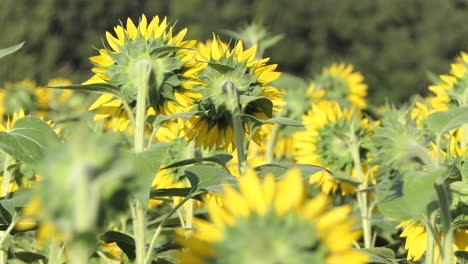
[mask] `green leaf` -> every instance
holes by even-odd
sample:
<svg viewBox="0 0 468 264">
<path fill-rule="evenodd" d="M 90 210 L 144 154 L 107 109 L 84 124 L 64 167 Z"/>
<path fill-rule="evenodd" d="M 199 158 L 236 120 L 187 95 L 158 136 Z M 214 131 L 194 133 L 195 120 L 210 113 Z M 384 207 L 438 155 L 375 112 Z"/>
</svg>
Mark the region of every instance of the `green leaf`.
<svg viewBox="0 0 468 264">
<path fill-rule="evenodd" d="M 457 264 L 461 264 L 468 263 L 468 251 L 455 251 L 454 253 L 457 258 L 458 258 L 457 263 Z"/>
<path fill-rule="evenodd" d="M 120 98 L 122 98 L 122 96 L 121 92 L 119 88 L 113 85 L 106 83 L 98 83 L 96 84 L 85 84 L 87 85 L 80 84 L 65 86 L 57 86 L 51 87 L 49 88 L 60 89 L 68 89 L 77 91 L 92 92 L 109 93 L 114 95 Z"/>
<path fill-rule="evenodd" d="M 380 247 L 376 247 L 378 248 L 364 248 L 360 250 L 364 252 L 371 256 L 371 258 L 370 262 L 373 263 L 391 264 L 395 264 L 397 263 L 394 251 L 392 249 Z"/>
<path fill-rule="evenodd" d="M 436 112 L 428 116 L 427 121 L 427 125 L 429 129 L 433 131 L 437 134 L 440 134 L 461 126 L 462 125 L 468 123 L 468 107 L 458 107 L 451 109 L 447 111 L 442 111 Z"/>
<path fill-rule="evenodd" d="M 53 129 L 44 121 L 35 117 L 28 116 L 17 120 L 12 129 L 7 132 L 0 132 L 0 148 L 4 151 L 18 160 L 31 163 L 40 160 L 48 150 L 50 146 L 60 142 L 60 139 Z"/>
<path fill-rule="evenodd" d="M 294 168 L 299 168 L 301 171 L 303 177 L 307 178 L 312 175 L 323 170 L 327 170 L 325 168 L 318 166 L 305 164 L 301 164 L 288 162 L 278 162 L 276 163 L 271 163 L 262 165 L 254 168 L 260 176 L 265 176 L 270 173 L 274 175 L 276 179 L 277 178 L 281 178 L 289 169 Z"/>
<path fill-rule="evenodd" d="M 135 259 L 136 255 L 135 251 L 136 247 L 135 244 L 135 240 L 130 236 L 120 232 L 114 231 L 109 231 L 102 235 L 100 239 L 104 242 L 107 243 L 111 243 L 115 242 L 118 246 L 127 256 L 130 260 L 131 260 Z"/>
<path fill-rule="evenodd" d="M 402 176 L 402 179 L 396 180 L 383 179 L 376 187 L 378 206 L 385 216 L 391 218 L 401 221 L 410 220 L 416 221 L 421 219 L 431 211 L 435 209 L 434 207 L 437 203 L 437 194 L 434 185 L 439 177 L 445 173 L 447 169 L 441 168 L 432 171 L 416 172 L 410 172 Z"/>
<path fill-rule="evenodd" d="M 223 74 L 228 73 L 226 72 L 234 71 L 235 69 L 235 68 L 228 65 L 217 63 L 209 62 L 207 61 L 209 67 L 210 67 L 218 71 Z"/>
<path fill-rule="evenodd" d="M 4 49 L 0 49 L 0 59 L 7 55 L 11 54 L 17 51 L 22 48 L 25 42 L 23 42 L 21 43 Z"/>
<path fill-rule="evenodd" d="M 1 212 L 8 212 L 9 215 L 6 215 L 2 214 L 3 218 L 8 221 L 12 218 L 13 215 L 20 211 L 28 204 L 32 197 L 32 193 L 30 189 L 28 188 L 21 188 L 14 192 L 12 192 L 3 197 L 0 198 L 0 205 L 2 208 Z"/>
<path fill-rule="evenodd" d="M 446 172 L 446 168 L 440 168 L 435 170 L 422 172 L 416 172 L 405 174 L 403 180 L 403 194 L 410 210 L 413 216 L 417 217 L 421 217 L 427 213 L 428 207 L 432 202 L 438 200 L 436 191 L 434 185 L 439 178 Z"/>
<path fill-rule="evenodd" d="M 451 183 L 449 186 L 450 191 L 451 191 L 464 196 L 468 196 L 468 182 L 465 182 L 458 181 Z"/>
<path fill-rule="evenodd" d="M 256 110 L 254 111 L 260 111 L 264 113 L 269 117 L 272 117 L 273 105 L 272 101 L 268 98 L 263 96 L 251 96 L 241 95 L 239 98 L 240 103 L 242 106 L 242 111 L 246 112 L 245 111 L 249 106 Z"/>
<path fill-rule="evenodd" d="M 284 117 L 278 117 L 265 120 L 262 120 L 255 117 L 251 115 L 247 115 L 245 114 L 241 117 L 247 119 L 252 122 L 257 126 L 261 126 L 261 125 L 270 123 L 274 123 L 287 126 L 301 127 L 305 126 L 302 123 L 296 120 L 290 118 Z"/>
<path fill-rule="evenodd" d="M 152 199 L 166 197 L 170 197 L 174 196 L 181 197 L 185 197 L 191 194 L 191 188 L 163 188 L 161 189 L 151 190 L 150 194 L 150 198 Z"/>
<path fill-rule="evenodd" d="M 154 254 L 157 254 L 171 250 L 180 249 L 181 247 L 181 246 L 173 241 L 169 241 L 171 242 L 167 242 L 154 249 Z"/>
<path fill-rule="evenodd" d="M 192 117 L 195 115 L 200 114 L 205 112 L 203 111 L 196 111 L 192 112 L 182 112 L 169 115 L 149 115 L 147 118 L 147 122 L 151 123 L 154 127 L 158 127 L 162 125 L 162 124 L 166 122 L 174 119 L 179 118 L 187 119 Z"/>
<path fill-rule="evenodd" d="M 227 173 L 223 170 L 217 167 L 205 165 L 200 165 L 196 166 L 192 166 L 185 169 L 185 173 L 196 175 L 199 180 L 197 187 L 195 190 L 195 192 L 202 190 L 210 190 L 220 187 L 223 182 L 235 177 Z"/>
<path fill-rule="evenodd" d="M 47 259 L 45 256 L 34 252 L 21 251 L 19 252 L 13 252 L 14 258 L 18 259 L 23 262 L 28 263 L 33 263 L 37 261 L 42 260 L 46 261 Z"/>
<path fill-rule="evenodd" d="M 168 150 L 169 144 L 164 142 L 160 142 L 152 145 L 149 149 L 143 152 L 136 154 L 137 174 L 138 179 L 137 182 L 137 192 L 133 195 L 144 205 L 148 204 L 149 195 L 151 188 L 151 184 L 164 159 L 168 154 Z"/>
<path fill-rule="evenodd" d="M 337 172 L 332 172 L 331 174 L 334 178 L 340 182 L 348 183 L 353 185 L 356 186 L 360 185 L 361 184 L 361 180 L 358 179 L 350 176 L 350 175 L 347 174 L 339 171 L 335 171 Z"/>
<path fill-rule="evenodd" d="M 231 160 L 233 156 L 228 154 L 217 154 L 212 156 L 206 157 L 200 157 L 187 159 L 173 163 L 163 168 L 164 169 L 166 169 L 189 165 L 205 161 L 208 161 L 216 163 L 222 166 L 227 170 L 227 163 Z"/>
</svg>

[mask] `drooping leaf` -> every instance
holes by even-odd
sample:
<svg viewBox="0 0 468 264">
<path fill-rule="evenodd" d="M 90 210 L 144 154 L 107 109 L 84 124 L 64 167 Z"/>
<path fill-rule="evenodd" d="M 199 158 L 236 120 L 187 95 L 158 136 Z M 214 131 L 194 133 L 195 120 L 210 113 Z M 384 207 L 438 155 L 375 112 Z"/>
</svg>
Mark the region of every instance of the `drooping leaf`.
<svg viewBox="0 0 468 264">
<path fill-rule="evenodd" d="M 318 172 L 326 169 L 322 167 L 313 165 L 293 163 L 289 162 L 279 162 L 275 163 L 271 163 L 262 165 L 254 168 L 260 176 L 265 176 L 270 173 L 277 178 L 282 177 L 289 169 L 294 168 L 300 168 L 303 177 L 308 177 Z"/>
<path fill-rule="evenodd" d="M 202 111 L 197 111 L 193 112 L 182 112 L 169 115 L 150 115 L 147 117 L 147 121 L 153 125 L 154 127 L 158 127 L 162 125 L 162 124 L 166 122 L 174 119 L 179 118 L 187 119 L 193 117 L 193 116 L 204 112 Z"/>
<path fill-rule="evenodd" d="M 360 250 L 371 256 L 371 263 L 393 264 L 397 263 L 394 251 L 392 249 L 380 247 L 376 247 L 378 248 L 364 248 Z"/>
<path fill-rule="evenodd" d="M 3 57 L 13 53 L 17 51 L 22 48 L 25 42 L 23 42 L 16 45 L 7 48 L 1 49 L 0 50 L 0 59 L 4 58 Z"/>
<path fill-rule="evenodd" d="M 131 260 L 135 259 L 136 255 L 135 251 L 136 247 L 135 244 L 135 240 L 130 236 L 120 232 L 114 231 L 109 231 L 102 235 L 100 239 L 104 242 L 107 243 L 111 243 L 115 242 L 118 246 L 127 256 L 130 260 Z"/>
<path fill-rule="evenodd" d="M 255 108 L 264 113 L 269 117 L 272 117 L 273 105 L 272 101 L 268 98 L 263 96 L 253 96 L 241 95 L 239 98 L 240 104 L 245 108 L 250 107 L 248 106 L 252 104 L 255 105 Z"/>
<path fill-rule="evenodd" d="M 45 256 L 34 252 L 20 251 L 18 252 L 14 252 L 13 254 L 14 258 L 18 259 L 23 262 L 26 263 L 36 263 L 36 262 L 41 260 L 46 261 L 47 259 Z"/>
<path fill-rule="evenodd" d="M 198 165 L 196 166 L 192 166 L 185 169 L 186 175 L 187 173 L 191 174 L 196 175 L 199 181 L 197 187 L 196 192 L 200 190 L 208 190 L 214 187 L 219 187 L 224 181 L 228 181 L 230 178 L 234 177 L 223 170 L 217 167 L 205 165 Z"/>
<path fill-rule="evenodd" d="M 147 150 L 143 152 L 136 154 L 137 173 L 138 177 L 137 186 L 137 193 L 134 194 L 137 199 L 143 204 L 145 205 L 148 203 L 149 195 L 151 188 L 151 184 L 164 159 L 168 155 L 167 151 L 168 151 L 169 144 L 164 142 L 160 142 L 155 144 L 154 144 Z"/>
<path fill-rule="evenodd" d="M 228 154 L 217 154 L 212 156 L 206 157 L 200 157 L 187 159 L 173 163 L 163 168 L 164 169 L 166 169 L 189 165 L 205 161 L 208 161 L 216 163 L 222 166 L 226 169 L 227 169 L 227 163 L 231 160 L 233 156 Z"/>
<path fill-rule="evenodd" d="M 242 115 L 242 118 L 246 119 L 249 121 L 254 123 L 255 125 L 260 126 L 264 124 L 273 123 L 274 123 L 287 126 L 301 127 L 305 126 L 302 123 L 296 120 L 290 118 L 284 117 L 279 117 L 263 120 L 257 118 L 251 115 Z"/>
<path fill-rule="evenodd" d="M 46 122 L 36 117 L 29 116 L 17 120 L 12 129 L 7 132 L 0 132 L 0 148 L 4 151 L 18 160 L 30 163 L 40 160 L 49 148 L 50 146 L 60 142 L 58 135 L 55 132 Z"/>
<path fill-rule="evenodd" d="M 457 258 L 458 258 L 457 263 L 458 264 L 463 264 L 468 263 L 468 251 L 455 251 L 454 253 Z"/>
<path fill-rule="evenodd" d="M 458 127 L 464 124 L 468 123 L 468 107 L 466 106 L 464 107 L 459 107 L 453 108 L 447 111 L 442 111 L 436 112 L 428 116 L 427 121 L 427 125 L 429 129 L 433 131 L 437 134 L 443 133 Z"/>
<path fill-rule="evenodd" d="M 97 83 L 95 84 L 80 84 L 65 86 L 57 86 L 51 87 L 49 88 L 60 89 L 68 89 L 77 91 L 92 92 L 109 93 L 114 95 L 120 98 L 122 98 L 122 96 L 121 92 L 119 88 L 113 85 L 106 83 Z"/>
<path fill-rule="evenodd" d="M 352 185 L 357 186 L 361 184 L 361 180 L 350 176 L 350 175 L 347 174 L 339 171 L 335 171 L 330 174 L 334 177 L 334 178 L 340 182 L 352 184 Z"/>
</svg>

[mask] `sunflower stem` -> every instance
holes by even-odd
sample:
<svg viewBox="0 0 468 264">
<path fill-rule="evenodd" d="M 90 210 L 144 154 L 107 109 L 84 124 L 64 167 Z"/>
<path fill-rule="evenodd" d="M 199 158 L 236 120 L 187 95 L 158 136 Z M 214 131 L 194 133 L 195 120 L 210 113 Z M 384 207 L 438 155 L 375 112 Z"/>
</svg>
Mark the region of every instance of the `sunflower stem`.
<svg viewBox="0 0 468 264">
<path fill-rule="evenodd" d="M 433 224 L 435 224 L 435 218 L 436 214 L 432 213 L 430 218 L 428 222 L 426 224 L 427 244 L 427 248 L 426 252 L 425 261 L 426 264 L 432 264 L 434 261 L 435 238 L 435 235 L 433 231 Z"/>
<path fill-rule="evenodd" d="M 357 198 L 360 211 L 363 230 L 364 248 L 368 248 L 372 247 L 372 233 L 370 217 L 370 211 L 368 207 L 367 192 L 363 191 L 357 193 Z M 359 152 L 359 144 L 356 138 L 354 131 L 354 125 L 350 132 L 351 137 L 348 145 L 353 159 L 354 167 L 356 171 L 358 178 L 361 182 L 358 189 L 363 190 L 368 187 L 368 181 L 362 170 L 361 158 Z"/>
<path fill-rule="evenodd" d="M 449 194 L 446 186 L 442 183 L 435 186 L 441 209 L 440 215 L 442 224 L 442 229 L 443 237 L 441 253 L 443 260 L 443 264 L 453 264 L 454 257 L 453 246 L 453 229 L 451 223 L 452 219 L 451 218 L 450 207 Z"/>
<path fill-rule="evenodd" d="M 9 170 L 8 169 L 9 165 L 10 167 L 14 161 L 12 157 L 10 155 L 6 155 L 6 157 L 4 163 L 4 167 L 2 180 L 2 184 L 1 197 L 3 197 L 8 194 L 11 178 L 11 174 Z"/>
<path fill-rule="evenodd" d="M 229 110 L 231 111 L 234 130 L 236 144 L 236 148 L 238 157 L 238 165 L 239 173 L 241 176 L 243 172 L 246 165 L 246 157 L 244 147 L 244 142 L 243 123 L 241 119 L 241 111 L 240 106 L 239 99 L 235 85 L 231 81 L 227 81 L 224 85 L 224 89 L 227 91 L 229 106 Z"/>
<path fill-rule="evenodd" d="M 144 134 L 146 118 L 146 102 L 148 91 L 148 83 L 150 72 L 150 62 L 147 60 L 139 60 L 135 66 L 136 74 L 137 92 L 136 113 L 135 122 L 134 145 L 135 153 L 142 153 L 145 149 Z M 146 207 L 137 200 L 136 199 L 133 207 L 134 211 L 134 229 L 136 244 L 136 263 L 141 264 L 145 263 L 146 252 L 145 223 Z"/>
</svg>

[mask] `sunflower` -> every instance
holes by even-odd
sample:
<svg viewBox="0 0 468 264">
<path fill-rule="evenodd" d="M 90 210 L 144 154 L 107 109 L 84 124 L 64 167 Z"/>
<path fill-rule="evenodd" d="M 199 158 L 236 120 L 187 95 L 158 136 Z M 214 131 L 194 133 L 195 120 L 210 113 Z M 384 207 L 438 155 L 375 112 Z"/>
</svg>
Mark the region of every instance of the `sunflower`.
<svg viewBox="0 0 468 264">
<path fill-rule="evenodd" d="M 432 108 L 437 111 L 445 111 L 455 106 L 468 106 L 468 93 L 466 92 L 468 89 L 468 53 L 461 51 L 460 55 L 451 66 L 450 74 L 444 75 L 440 75 L 441 82 L 435 85 L 429 86 L 429 89 L 436 97 L 430 97 L 428 100 Z"/>
<path fill-rule="evenodd" d="M 122 98 L 118 98 L 109 94 L 102 94 L 88 110 L 96 110 L 95 121 L 111 116 L 119 120 L 114 123 L 118 130 L 122 130 L 129 126 L 128 114 L 123 108 L 124 100 L 131 108 L 136 104 L 138 65 L 142 62 L 147 63 L 150 69 L 149 88 L 147 96 L 147 107 L 149 111 L 166 115 L 177 112 L 187 111 L 192 104 L 192 98 L 201 96 L 191 88 L 191 84 L 198 83 L 194 74 L 201 69 L 201 65 L 190 61 L 193 54 L 189 49 L 195 45 L 196 41 L 182 41 L 188 30 L 184 29 L 173 36 L 173 27 L 168 25 L 165 17 L 161 22 L 158 16 L 154 17 L 149 23 L 145 15 L 142 15 L 137 27 L 131 19 L 127 19 L 126 27 L 121 25 L 114 27 L 115 36 L 106 31 L 107 42 L 110 48 L 98 50 L 100 55 L 89 58 L 95 65 L 92 71 L 96 74 L 83 84 L 107 83 L 119 88 Z"/>
<path fill-rule="evenodd" d="M 280 73 L 275 71 L 277 65 L 267 65 L 268 59 L 255 60 L 256 45 L 244 51 L 242 42 L 238 41 L 232 50 L 227 43 L 222 42 L 218 37 L 214 36 L 212 41 L 198 44 L 196 57 L 199 62 L 204 63 L 205 67 L 197 75 L 203 84 L 195 85 L 194 89 L 204 96 L 195 100 L 195 109 L 201 112 L 187 121 L 186 136 L 189 141 L 195 141 L 195 147 L 201 146 L 207 149 L 235 149 L 236 145 L 233 124 L 233 108 L 239 107 L 244 125 L 244 137 L 253 137 L 254 141 L 259 142 L 261 133 L 255 133 L 247 122 L 246 116 L 251 116 L 255 118 L 265 120 L 273 117 L 274 113 L 280 111 L 279 106 L 285 104 L 280 96 L 282 92 L 269 84 L 279 77 Z"/>
<path fill-rule="evenodd" d="M 364 118 L 358 123 L 353 115 L 353 111 L 349 109 L 342 109 L 336 101 L 324 101 L 313 103 L 310 112 L 302 117 L 302 122 L 305 126 L 305 131 L 300 131 L 294 134 L 293 138 L 295 143 L 295 147 L 294 154 L 296 162 L 300 163 L 320 166 L 328 169 L 332 171 L 340 171 L 357 178 L 356 170 L 353 166 L 353 158 L 349 150 L 349 133 L 354 133 L 356 137 L 360 138 L 368 134 L 371 128 L 368 120 Z M 331 175 L 327 171 L 322 171 L 315 174 L 310 177 L 310 182 L 322 187 L 322 191 L 326 193 L 335 192 L 340 187 L 343 195 L 353 192 L 354 186 L 348 183 L 340 183 Z M 371 170 L 367 170 L 363 168 L 365 174 L 371 174 Z"/>
<path fill-rule="evenodd" d="M 403 221 L 395 228 L 403 228 L 403 231 L 399 237 L 406 237 L 405 248 L 408 251 L 407 256 L 407 260 L 417 261 L 422 257 L 425 252 L 427 248 L 427 232 L 426 227 L 422 226 L 421 222 L 407 221 Z M 468 250 L 468 230 L 460 229 L 456 229 L 454 233 L 454 238 L 453 247 L 454 251 L 464 251 Z M 438 258 L 439 250 L 437 244 L 435 246 L 435 258 Z M 441 259 L 440 257 L 438 263 L 442 263 Z M 439 239 L 442 239 L 441 235 L 439 235 Z"/>
<path fill-rule="evenodd" d="M 356 222 L 347 218 L 351 210 L 351 206 L 342 206 L 328 210 L 329 199 L 323 194 L 311 199 L 306 199 L 305 187 L 299 170 L 289 170 L 282 180 L 275 182 L 274 177 L 270 175 L 266 177 L 262 184 L 253 170 L 248 170 L 239 180 L 240 192 L 235 191 L 230 185 L 224 185 L 223 206 L 208 201 L 208 213 L 210 221 L 195 219 L 194 223 L 195 229 L 187 240 L 179 238 L 180 243 L 189 249 L 179 253 L 181 263 L 330 263 L 365 263 L 370 259 L 365 254 L 351 249 L 352 243 L 360 237 L 360 230 L 351 230 Z"/>
<path fill-rule="evenodd" d="M 335 100 L 344 106 L 351 106 L 360 109 L 364 109 L 367 105 L 365 97 L 367 96 L 367 86 L 364 82 L 364 76 L 359 72 L 353 72 L 354 65 L 342 63 L 337 64 L 335 63 L 328 67 L 323 68 L 321 75 L 310 84 L 306 92 L 312 100 L 322 99 Z"/>
</svg>

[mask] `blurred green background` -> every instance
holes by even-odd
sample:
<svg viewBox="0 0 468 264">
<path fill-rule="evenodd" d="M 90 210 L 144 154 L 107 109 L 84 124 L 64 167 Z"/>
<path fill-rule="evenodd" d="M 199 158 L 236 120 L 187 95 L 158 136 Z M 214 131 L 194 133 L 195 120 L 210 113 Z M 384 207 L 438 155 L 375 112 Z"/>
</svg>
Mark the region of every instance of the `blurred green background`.
<svg viewBox="0 0 468 264">
<path fill-rule="evenodd" d="M 380 104 L 387 98 L 396 103 L 403 102 L 415 93 L 424 93 L 433 75 L 447 72 L 451 61 L 458 53 L 468 47 L 468 0 L 301 0 L 118 0 L 0 0 L 0 24 L 2 28 L 0 47 L 6 47 L 26 40 L 26 46 L 15 54 L 4 58 L 0 64 L 0 82 L 33 79 L 42 84 L 50 78 L 60 76 L 69 77 L 76 83 L 84 81 L 91 76 L 89 57 L 97 54 L 96 49 L 102 47 L 105 32 L 128 17 L 138 21 L 139 14 L 166 16 L 172 21 L 177 21 L 177 28 L 189 27 L 189 39 L 206 40 L 211 37 L 212 32 L 221 33 L 223 29 L 237 30 L 251 22 L 262 22 L 272 34 L 284 33 L 284 39 L 265 52 L 265 57 L 272 57 L 271 62 L 278 63 L 280 71 L 287 72 L 309 79 L 332 62 L 346 62 L 354 64 L 357 70 L 363 73 L 369 86 L 370 99 L 373 104 Z M 229 36 L 224 36 L 224 40 L 229 40 Z"/>
</svg>

